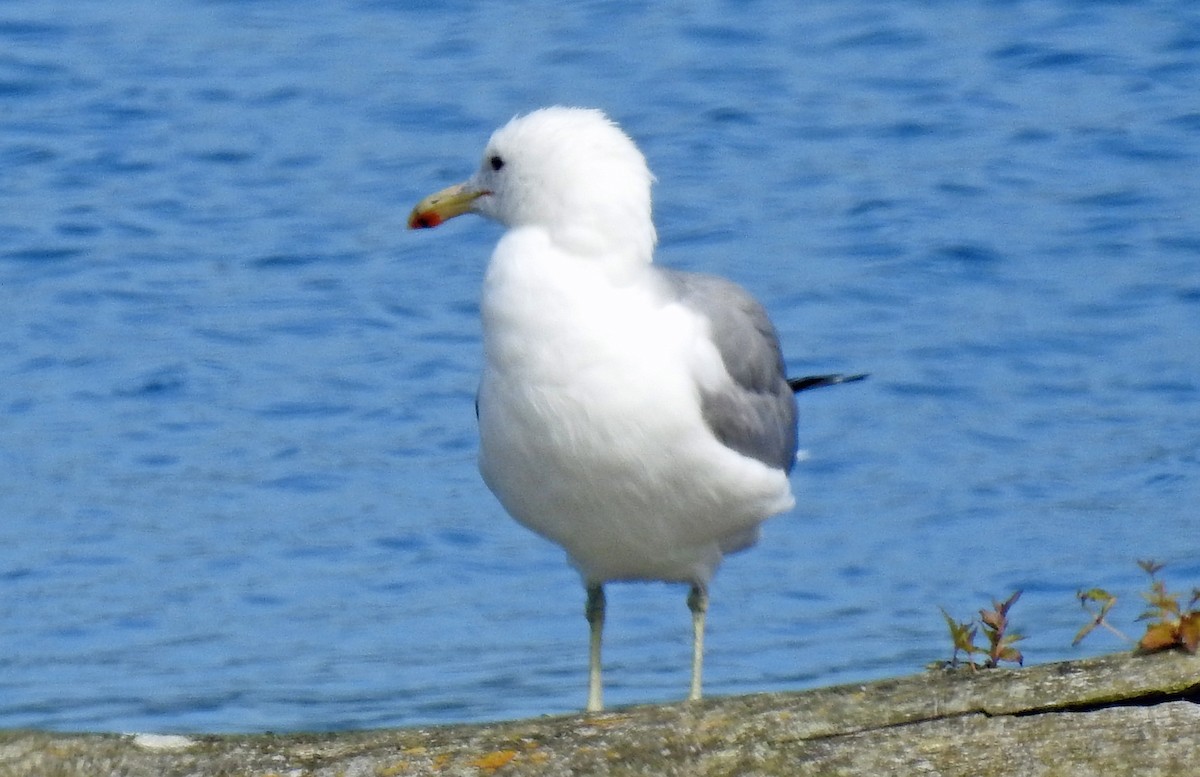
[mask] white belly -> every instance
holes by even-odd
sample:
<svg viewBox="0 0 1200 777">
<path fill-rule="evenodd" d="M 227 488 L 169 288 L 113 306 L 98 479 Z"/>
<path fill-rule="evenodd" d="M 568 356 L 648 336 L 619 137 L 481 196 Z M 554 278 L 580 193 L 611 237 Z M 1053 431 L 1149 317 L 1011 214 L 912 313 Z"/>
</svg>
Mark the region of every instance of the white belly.
<svg viewBox="0 0 1200 777">
<path fill-rule="evenodd" d="M 709 380 L 724 367 L 707 341 L 704 321 L 677 304 L 668 304 L 645 285 L 615 281 L 600 266 L 563 255 L 531 260 L 501 243 L 490 267 L 483 302 L 486 363 L 480 389 L 481 471 L 487 484 L 517 521 L 562 546 L 588 582 L 644 578 L 706 583 L 725 552 L 753 543 L 759 522 L 793 506 L 786 473 L 726 448 L 710 433 L 701 416 L 697 380 Z"/>
</svg>

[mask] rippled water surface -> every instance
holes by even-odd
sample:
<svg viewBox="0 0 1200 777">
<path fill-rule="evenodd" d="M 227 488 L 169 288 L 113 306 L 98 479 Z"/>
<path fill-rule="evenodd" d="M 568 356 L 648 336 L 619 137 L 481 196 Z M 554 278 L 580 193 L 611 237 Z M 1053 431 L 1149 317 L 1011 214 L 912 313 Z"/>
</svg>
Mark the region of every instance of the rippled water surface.
<svg viewBox="0 0 1200 777">
<path fill-rule="evenodd" d="M 1018 587 L 1026 591 L 1013 614 L 1033 663 L 1121 648 L 1103 633 L 1072 650 L 1080 586 L 1107 586 L 1132 630 L 1142 578 L 1134 558 L 1159 558 L 1173 587 L 1200 584 L 1200 7 L 1188 2 L 674 3 L 643 10 L 616 3 L 546 4 L 513 15 L 504 3 L 112 2 L 4 4 L 0 16 L 0 727 L 158 731 L 335 729 L 498 718 L 573 710 L 583 705 L 586 653 L 581 587 L 558 550 L 509 521 L 476 475 L 473 395 L 479 367 L 478 285 L 497 227 L 466 218 L 429 232 L 407 233 L 403 219 L 418 197 L 468 175 L 490 130 L 516 113 L 556 102 L 604 107 L 641 143 L 658 177 L 659 262 L 728 274 L 750 288 L 773 311 L 794 371 L 871 371 L 868 383 L 803 396 L 797 510 L 767 524 L 760 547 L 729 559 L 713 586 L 706 681 L 710 694 L 800 688 L 912 672 L 949 652 L 939 605 L 960 618 Z M 606 655 L 609 702 L 679 699 L 687 688 L 689 624 L 682 588 L 659 585 L 611 586 Z"/>
</svg>

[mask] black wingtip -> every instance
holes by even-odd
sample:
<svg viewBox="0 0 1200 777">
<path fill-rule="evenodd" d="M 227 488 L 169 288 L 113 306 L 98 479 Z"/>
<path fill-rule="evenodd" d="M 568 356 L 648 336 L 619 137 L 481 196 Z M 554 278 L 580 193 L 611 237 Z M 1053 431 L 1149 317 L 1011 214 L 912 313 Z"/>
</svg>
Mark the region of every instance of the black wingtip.
<svg viewBox="0 0 1200 777">
<path fill-rule="evenodd" d="M 851 375 L 834 374 L 811 376 L 788 379 L 788 385 L 795 394 L 805 390 L 864 380 L 869 374 L 863 373 Z"/>
</svg>

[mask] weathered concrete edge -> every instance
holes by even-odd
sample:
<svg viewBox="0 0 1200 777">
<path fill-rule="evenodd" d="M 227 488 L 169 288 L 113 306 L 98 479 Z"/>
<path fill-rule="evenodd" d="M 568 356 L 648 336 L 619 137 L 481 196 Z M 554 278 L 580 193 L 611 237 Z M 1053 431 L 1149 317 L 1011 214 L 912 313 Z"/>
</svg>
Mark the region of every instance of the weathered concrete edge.
<svg viewBox="0 0 1200 777">
<path fill-rule="evenodd" d="M 735 758 L 752 746 L 763 756 L 812 751 L 824 741 L 847 742 L 899 730 L 920 731 L 929 721 L 954 726 L 956 720 L 1028 719 L 1041 713 L 1082 712 L 1184 701 L 1200 702 L 1200 658 L 1172 652 L 1147 656 L 1118 655 L 1014 669 L 925 673 L 902 678 L 804 691 L 715 698 L 696 703 L 633 707 L 596 715 L 569 715 L 509 722 L 343 733 L 190 737 L 184 740 L 142 738 L 113 734 L 60 734 L 28 731 L 0 732 L 0 775 L 153 774 L 157 775 L 278 774 L 489 774 L 503 767 L 505 774 L 656 773 L 685 764 L 696 774 L 697 759 Z"/>
<path fill-rule="evenodd" d="M 811 707 L 817 699 L 826 714 L 806 731 L 806 738 L 843 735 L 858 729 L 871 729 L 974 713 L 992 716 L 1090 708 L 1113 704 L 1132 704 L 1145 699 L 1189 695 L 1200 691 L 1200 657 L 1172 651 L 1146 655 L 1125 653 L 1024 667 L 980 670 L 961 669 L 937 671 L 857 685 L 834 686 L 797 693 L 763 694 L 743 698 L 760 701 L 764 711 L 796 710 Z"/>
</svg>

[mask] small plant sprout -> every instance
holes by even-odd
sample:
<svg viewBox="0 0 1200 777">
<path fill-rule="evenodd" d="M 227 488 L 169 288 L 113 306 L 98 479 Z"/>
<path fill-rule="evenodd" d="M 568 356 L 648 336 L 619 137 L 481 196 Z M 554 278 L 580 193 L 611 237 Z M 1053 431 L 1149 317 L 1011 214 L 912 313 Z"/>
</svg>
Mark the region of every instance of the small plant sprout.
<svg viewBox="0 0 1200 777">
<path fill-rule="evenodd" d="M 1179 594 L 1168 591 L 1165 584 L 1157 575 L 1165 565 L 1151 560 L 1138 560 L 1138 565 L 1150 578 L 1149 591 L 1141 593 L 1148 606 L 1136 620 L 1146 621 L 1146 630 L 1135 646 L 1135 651 L 1146 653 L 1178 648 L 1194 654 L 1200 647 L 1200 588 L 1194 588 L 1186 605 L 1181 605 Z M 1133 641 L 1107 621 L 1108 614 L 1117 601 L 1116 597 L 1103 589 L 1095 588 L 1077 593 L 1082 606 L 1092 618 L 1077 634 L 1072 644 L 1076 645 L 1096 628 L 1101 626 L 1129 641 Z"/>
<path fill-rule="evenodd" d="M 977 626 L 970 621 L 960 623 L 947 613 L 945 609 L 941 607 L 941 611 L 949 629 L 953 646 L 952 658 L 947 662 L 938 662 L 931 667 L 944 668 L 955 668 L 959 665 L 958 660 L 960 651 L 965 654 L 968 664 L 972 668 L 978 668 L 972 657 L 982 651 L 974 643 L 974 639 L 977 632 Z"/>
<path fill-rule="evenodd" d="M 1172 648 L 1181 648 L 1194 655 L 1200 646 L 1200 589 L 1194 588 L 1185 607 L 1179 603 L 1179 594 L 1168 592 L 1164 582 L 1156 576 L 1164 565 L 1149 561 L 1138 560 L 1138 564 L 1151 578 L 1150 591 L 1142 594 L 1147 603 L 1147 608 L 1137 619 L 1147 622 L 1146 631 L 1136 646 L 1139 652 L 1155 652 Z"/>
<path fill-rule="evenodd" d="M 1077 595 L 1084 610 L 1091 616 L 1092 620 L 1078 631 L 1072 642 L 1072 646 L 1076 646 L 1090 633 L 1098 627 L 1103 627 L 1127 642 L 1131 641 L 1129 637 L 1108 622 L 1106 618 L 1108 613 L 1117 601 L 1117 597 L 1100 588 L 1093 588 L 1086 591 L 1079 591 Z"/>
<path fill-rule="evenodd" d="M 980 610 L 980 616 L 985 635 L 989 640 L 988 657 L 985 667 L 994 668 L 1002 661 L 1023 665 L 1023 655 L 1013 644 L 1025 637 L 1009 629 L 1008 611 L 1019 598 L 1022 592 L 1018 589 L 1004 602 L 993 602 L 994 611 Z"/>
<path fill-rule="evenodd" d="M 959 664 L 959 652 L 965 653 L 967 666 L 972 669 L 995 668 L 1002 662 L 1023 664 L 1023 654 L 1013 645 L 1024 637 L 1010 628 L 1008 613 L 1022 593 L 1018 590 L 1003 602 L 993 601 L 993 610 L 981 609 L 978 621 L 958 622 L 942 608 L 942 613 L 949 629 L 953 645 L 952 658 L 947 662 L 939 662 L 930 666 L 937 668 L 956 668 Z M 975 638 L 981 627 L 989 645 L 983 647 L 975 644 Z M 975 662 L 976 654 L 985 657 L 982 664 Z"/>
</svg>

